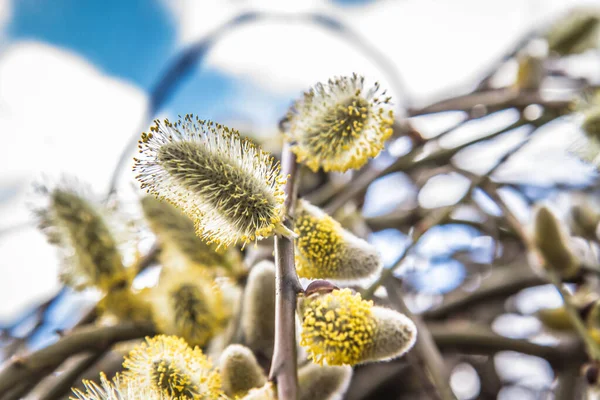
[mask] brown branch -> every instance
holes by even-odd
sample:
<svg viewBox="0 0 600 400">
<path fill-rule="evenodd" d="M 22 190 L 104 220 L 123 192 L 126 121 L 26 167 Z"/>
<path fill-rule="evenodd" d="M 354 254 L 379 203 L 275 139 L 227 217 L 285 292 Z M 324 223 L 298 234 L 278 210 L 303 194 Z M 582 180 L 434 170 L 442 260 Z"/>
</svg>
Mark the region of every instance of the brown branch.
<svg viewBox="0 0 600 400">
<path fill-rule="evenodd" d="M 533 272 L 527 264 L 519 262 L 512 266 L 493 268 L 490 276 L 483 280 L 480 286 L 475 290 L 471 292 L 466 292 L 457 290 L 447 295 L 441 305 L 424 313 L 423 317 L 428 320 L 443 319 L 456 312 L 466 312 L 468 308 L 481 302 L 509 296 L 523 289 L 534 286 L 546 284 L 544 280 Z"/>
<path fill-rule="evenodd" d="M 443 352 L 454 351 L 466 354 L 492 355 L 501 351 L 513 351 L 546 359 L 557 370 L 573 363 L 579 363 L 586 360 L 586 355 L 584 349 L 579 341 L 568 341 L 555 346 L 546 346 L 533 343 L 526 340 L 508 338 L 495 333 L 488 328 L 475 323 L 464 323 L 459 324 L 433 324 L 427 325 L 437 345 Z"/>
<path fill-rule="evenodd" d="M 36 397 L 36 400 L 57 400 L 62 398 L 67 395 L 77 379 L 79 377 L 105 355 L 105 351 L 101 351 L 83 355 L 83 357 L 73 362 L 73 364 L 68 366 L 68 368 L 59 375 L 46 387 L 44 387 L 43 393 Z"/>
<path fill-rule="evenodd" d="M 295 314 L 297 294 L 302 291 L 295 269 L 293 240 L 277 234 L 275 241 L 276 289 L 275 336 L 274 351 L 269 378 L 277 383 L 278 396 L 279 400 L 296 400 L 298 390 L 296 345 L 295 332 Z M 295 155 L 291 152 L 289 144 L 285 143 L 282 153 L 282 170 L 284 175 L 288 175 L 288 179 L 284 190 L 286 194 L 285 207 L 289 216 L 286 220 L 286 225 L 289 229 L 293 229 L 293 216 L 294 206 L 297 190 L 297 176 L 298 168 Z"/>
<path fill-rule="evenodd" d="M 451 98 L 434 103 L 420 109 L 414 109 L 409 111 L 411 116 L 415 116 L 436 113 L 451 111 L 470 111 L 477 106 L 484 106 L 486 113 L 512 108 L 524 108 L 532 104 L 538 104 L 548 109 L 559 110 L 567 109 L 572 102 L 575 93 L 570 90 L 563 98 L 550 100 L 544 97 L 543 93 L 536 90 L 531 90 L 517 91 L 512 88 L 503 88 L 501 89 L 495 89 L 482 92 L 475 92 L 464 95 Z"/>
<path fill-rule="evenodd" d="M 0 372 L 0 393 L 7 393 L 16 383 L 29 382 L 36 382 L 42 376 L 53 370 L 70 356 L 85 351 L 103 351 L 116 342 L 138 338 L 153 334 L 155 331 L 153 326 L 149 324 L 142 324 L 124 323 L 120 325 L 105 327 L 83 327 L 76 330 L 60 339 L 56 343 L 25 356 L 12 358 L 3 368 Z M 11 398 L 4 395 L 0 399 L 6 400 Z"/>
<path fill-rule="evenodd" d="M 417 356 L 421 361 L 429 379 L 437 392 L 441 400 L 452 400 L 456 399 L 449 385 L 449 374 L 445 365 L 444 360 L 439 351 L 427 326 L 419 316 L 415 316 L 405 304 L 399 288 L 399 281 L 395 280 L 388 280 L 385 284 L 389 299 L 398 311 L 404 314 L 414 322 L 417 328 L 418 335 L 414 350 Z"/>
</svg>

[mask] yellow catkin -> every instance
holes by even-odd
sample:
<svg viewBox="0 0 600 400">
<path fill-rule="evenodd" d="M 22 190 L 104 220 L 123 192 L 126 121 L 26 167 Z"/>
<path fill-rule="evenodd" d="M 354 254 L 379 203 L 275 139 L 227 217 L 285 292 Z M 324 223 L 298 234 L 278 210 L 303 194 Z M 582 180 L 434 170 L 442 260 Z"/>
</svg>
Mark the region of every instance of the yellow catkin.
<svg viewBox="0 0 600 400">
<path fill-rule="evenodd" d="M 360 294 L 352 294 L 351 289 L 342 289 L 333 291 L 324 295 L 313 295 L 304 299 L 304 304 L 299 309 L 302 314 L 302 330 L 300 343 L 306 350 L 310 359 L 321 365 L 325 362 L 330 365 L 354 365 L 360 363 L 373 345 L 376 326 L 376 321 L 372 318 L 371 311 L 373 302 L 362 300 Z"/>
<path fill-rule="evenodd" d="M 203 346 L 213 337 L 224 329 L 231 314 L 230 309 L 226 306 L 221 289 L 211 278 L 209 274 L 199 268 L 184 272 L 175 272 L 163 274 L 157 286 L 153 288 L 148 298 L 152 305 L 154 320 L 159 331 L 163 333 L 174 334 L 182 337 L 192 346 Z"/>
<path fill-rule="evenodd" d="M 129 380 L 118 374 L 112 380 L 108 380 L 105 374 L 101 372 L 100 377 L 100 384 L 87 380 L 83 380 L 84 390 L 76 389 L 71 389 L 76 397 L 70 397 L 71 400 L 138 400 L 142 399 L 147 400 L 172 400 L 176 398 L 168 396 L 150 387 L 143 386 L 133 381 Z"/>
<path fill-rule="evenodd" d="M 303 200 L 299 200 L 296 213 L 295 228 L 298 237 L 295 241 L 296 251 L 296 265 L 298 276 L 310 279 L 329 279 L 346 282 L 366 278 L 375 274 L 381 269 L 382 263 L 379 254 L 373 246 L 344 229 L 339 223 L 318 208 Z"/>
<path fill-rule="evenodd" d="M 213 400 L 218 399 L 223 396 L 220 373 L 214 369 L 211 362 L 198 347 L 192 349 L 183 339 L 172 336 L 159 335 L 152 338 L 146 338 L 145 342 L 133 349 L 125 359 L 123 365 L 125 369 L 124 376 L 129 380 L 136 383 L 140 387 L 147 387 L 158 391 L 169 398 L 184 399 Z"/>
<path fill-rule="evenodd" d="M 57 246 L 62 257 L 61 280 L 67 285 L 77 289 L 82 289 L 88 287 L 96 287 L 104 291 L 108 291 L 114 286 L 121 286 L 128 283 L 129 279 L 120 251 L 116 233 L 107 220 L 107 210 L 93 200 L 85 187 L 73 179 L 65 180 L 51 188 L 39 184 L 37 191 L 43 205 L 34 210 L 38 218 L 38 226 L 46 235 L 49 242 Z"/>
<path fill-rule="evenodd" d="M 302 320 L 302 328 L 300 343 L 306 350 L 309 358 L 319 365 L 353 365 L 361 363 L 393 359 L 401 356 L 411 349 L 416 341 L 417 331 L 413 322 L 403 314 L 386 308 L 374 306 L 372 301 L 363 300 L 359 294 L 353 294 L 350 289 L 336 289 L 322 287 L 312 291 L 307 288 L 308 296 L 299 297 L 298 310 Z M 316 282 L 326 281 L 316 281 L 310 284 L 314 286 Z"/>
<path fill-rule="evenodd" d="M 283 203 L 285 196 L 283 189 L 286 179 L 280 172 L 280 168 L 271 155 L 262 150 L 249 140 L 241 137 L 237 131 L 213 122 L 200 120 L 190 115 L 174 123 L 167 120 L 155 122 L 148 133 L 143 133 L 140 142 L 140 158 L 135 160 L 135 168 L 142 189 L 177 206 L 194 221 L 197 234 L 209 243 L 215 243 L 219 246 L 226 247 L 240 242 L 244 244 L 279 233 L 294 236 L 283 224 Z"/>
<path fill-rule="evenodd" d="M 392 135 L 393 113 L 390 103 L 390 99 L 377 83 L 370 88 L 364 88 L 364 78 L 355 74 L 350 77 L 336 77 L 323 84 L 319 83 L 304 94 L 303 98 L 297 101 L 288 114 L 287 139 L 293 143 L 292 151 L 297 155 L 298 161 L 305 164 L 315 172 L 321 167 L 326 171 L 345 171 L 362 167 L 370 157 L 376 157 L 384 147 L 384 142 Z"/>
</svg>

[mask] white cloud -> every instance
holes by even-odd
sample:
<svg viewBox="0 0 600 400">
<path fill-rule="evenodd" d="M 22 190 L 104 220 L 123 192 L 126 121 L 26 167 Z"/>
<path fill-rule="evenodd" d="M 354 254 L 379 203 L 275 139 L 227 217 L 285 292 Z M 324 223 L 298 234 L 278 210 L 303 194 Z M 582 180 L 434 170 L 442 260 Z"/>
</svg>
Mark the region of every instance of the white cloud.
<svg viewBox="0 0 600 400">
<path fill-rule="evenodd" d="M 576 1 L 569 4 L 556 0 L 542 2 L 515 0 L 488 2 L 472 0 L 443 1 L 431 0 L 379 1 L 362 6 L 341 8 L 324 1 L 293 2 L 279 1 L 254 1 L 238 2 L 226 1 L 198 2 L 194 0 L 180 0 L 168 3 L 178 23 L 181 41 L 186 43 L 201 36 L 239 12 L 250 9 L 270 10 L 319 11 L 336 16 L 359 32 L 365 39 L 392 60 L 401 72 L 410 92 L 423 96 L 439 95 L 461 83 L 469 83 L 493 60 L 504 52 L 524 33 L 534 25 L 568 6 L 582 2 Z M 271 21 L 257 24 L 250 24 L 232 31 L 212 50 L 207 63 L 238 77 L 247 78 L 269 90 L 281 93 L 294 93 L 334 74 L 356 71 L 376 76 L 385 81 L 380 70 L 354 47 L 342 39 L 310 24 Z"/>
<path fill-rule="evenodd" d="M 10 191 L 12 197 L 0 204 L 0 229 L 29 219 L 30 213 L 25 203 L 31 180 L 41 175 L 58 176 L 62 173 L 74 174 L 84 181 L 91 183 L 96 193 L 104 192 L 121 150 L 141 123 L 147 100 L 146 94 L 132 85 L 105 75 L 84 60 L 69 52 L 36 42 L 16 43 L 7 48 L 0 58 L 0 124 L 2 131 L 2 156 L 0 160 L 0 193 Z M 56 290 L 56 260 L 39 235 L 32 230 L 24 230 L 16 236 L 12 233 L 0 237 L 0 253 L 3 261 L 0 265 L 0 276 L 10 277 L 0 281 L 0 302 L 0 319 L 17 314 L 23 305 L 36 303 L 32 296 L 44 297 Z"/>
</svg>

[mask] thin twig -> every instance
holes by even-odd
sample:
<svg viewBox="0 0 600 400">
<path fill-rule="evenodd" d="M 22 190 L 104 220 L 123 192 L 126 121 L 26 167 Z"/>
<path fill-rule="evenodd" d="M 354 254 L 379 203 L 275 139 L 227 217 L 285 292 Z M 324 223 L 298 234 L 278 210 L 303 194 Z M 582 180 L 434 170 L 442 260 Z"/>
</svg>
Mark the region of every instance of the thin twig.
<svg viewBox="0 0 600 400">
<path fill-rule="evenodd" d="M 600 349 L 594 339 L 592 338 L 572 301 L 571 294 L 563 288 L 563 284 L 560 277 L 550 268 L 545 268 L 546 276 L 549 282 L 553 284 L 562 297 L 565 310 L 571 323 L 584 343 L 589 357 L 596 361 L 600 361 Z M 518 220 L 494 188 L 487 187 L 487 190 L 491 197 L 501 209 L 507 220 L 513 227 L 516 232 L 520 235 L 521 239 L 525 245 L 527 251 L 534 251 L 536 250 L 532 240 Z M 545 259 L 543 262 L 547 262 Z"/>
<path fill-rule="evenodd" d="M 531 134 L 527 138 L 514 147 L 502 157 L 498 159 L 494 165 L 484 174 L 473 179 L 468 189 L 454 205 L 438 211 L 425 218 L 416 228 L 413 235 L 411 243 L 404 252 L 391 267 L 383 270 L 378 279 L 369 286 L 363 293 L 364 297 L 372 297 L 377 288 L 383 284 L 389 278 L 390 278 L 403 262 L 410 252 L 416 245 L 420 238 L 431 228 L 437 225 L 448 218 L 457 206 L 469 198 L 475 189 L 488 180 L 490 176 L 510 158 L 529 142 Z"/>
<path fill-rule="evenodd" d="M 543 358 L 554 367 L 560 370 L 571 363 L 580 363 L 586 360 L 586 354 L 579 341 L 566 341 L 556 346 L 539 345 L 526 340 L 508 338 L 495 333 L 488 327 L 475 323 L 446 324 L 428 324 L 429 329 L 438 347 L 444 352 L 453 350 L 466 354 L 474 354 L 491 355 L 503 351 L 512 351 Z"/>
<path fill-rule="evenodd" d="M 427 373 L 427 375 L 437 392 L 441 400 L 452 400 L 456 399 L 449 385 L 449 374 L 445 367 L 444 360 L 439 351 L 426 325 L 419 316 L 414 315 L 406 305 L 400 292 L 397 280 L 388 280 L 385 285 L 390 301 L 398 311 L 404 314 L 412 320 L 417 327 L 418 336 L 415 348 L 417 355 L 422 361 Z"/>
<path fill-rule="evenodd" d="M 64 371 L 50 384 L 48 388 L 45 388 L 44 393 L 36 397 L 36 400 L 57 400 L 68 394 L 75 381 L 89 368 L 104 356 L 105 350 L 93 353 L 84 355 L 81 359 L 77 360 Z"/>
<path fill-rule="evenodd" d="M 302 289 L 296 273 L 294 259 L 294 244 L 292 239 L 277 235 L 275 241 L 276 289 L 275 334 L 274 351 L 269 378 L 277 383 L 278 399 L 283 400 L 296 400 L 298 388 L 296 344 L 295 333 L 295 312 L 297 295 Z M 284 190 L 287 196 L 284 204 L 288 214 L 286 221 L 286 226 L 293 231 L 293 216 L 294 206 L 297 190 L 297 176 L 298 168 L 295 155 L 291 152 L 289 144 L 285 143 L 282 153 L 282 173 L 289 176 Z"/>
</svg>

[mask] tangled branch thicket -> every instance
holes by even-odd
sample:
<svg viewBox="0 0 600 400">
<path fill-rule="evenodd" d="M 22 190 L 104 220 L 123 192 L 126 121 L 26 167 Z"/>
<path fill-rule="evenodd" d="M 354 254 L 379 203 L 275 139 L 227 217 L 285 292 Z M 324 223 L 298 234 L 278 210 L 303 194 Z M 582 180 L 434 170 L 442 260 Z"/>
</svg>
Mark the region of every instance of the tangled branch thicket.
<svg viewBox="0 0 600 400">
<path fill-rule="evenodd" d="M 497 352 L 511 351 L 545 359 L 555 375 L 554 383 L 542 390 L 554 392 L 556 399 L 592 398 L 600 393 L 600 260 L 598 182 L 591 178 L 586 185 L 557 187 L 543 195 L 529 196 L 531 187 L 497 180 L 494 174 L 520 152 L 542 128 L 561 119 L 572 132 L 572 145 L 564 150 L 594 166 L 600 159 L 600 93 L 594 84 L 559 67 L 582 52 L 599 50 L 600 14 L 592 10 L 576 10 L 521 41 L 468 93 L 419 108 L 409 108 L 394 116 L 393 101 L 380 86 L 356 74 L 319 83 L 298 98 L 280 124 L 285 141 L 278 160 L 255 143 L 226 126 L 187 115 L 176 122 L 158 121 L 142 135 L 134 169 L 144 194 L 139 194 L 138 217 L 127 218 L 72 178 L 39 186 L 36 211 L 40 228 L 62 256 L 61 279 L 67 288 L 100 292 L 100 302 L 55 342 L 35 352 L 25 352 L 26 340 L 39 331 L 52 300 L 42 304 L 31 318 L 37 322 L 25 339 L 16 338 L 6 329 L 2 350 L 6 360 L 0 370 L 0 399 L 34 398 L 113 399 L 362 399 L 469 398 L 450 379 L 452 368 L 467 362 L 479 377 L 479 387 L 471 397 L 496 398 L 503 386 L 511 386 L 493 364 Z M 423 238 L 439 226 L 466 226 L 493 240 L 492 262 L 486 267 L 472 254 L 454 254 L 471 274 L 444 298 L 415 314 L 419 287 L 404 279 Z M 386 215 L 365 217 L 361 211 L 366 192 L 377 179 L 401 172 L 411 182 L 415 198 L 429 178 L 454 172 L 471 182 L 455 204 L 433 209 L 402 203 Z M 556 336 L 556 341 L 545 346 L 527 338 L 505 337 L 492 328 L 497 317 L 514 310 L 508 301 L 524 289 L 550 284 L 562 296 L 563 305 L 535 312 L 544 333 Z M 524 138 L 496 159 L 485 173 L 477 175 L 454 164 L 454 156 L 483 142 L 524 132 Z M 442 146 L 442 139 L 478 121 L 485 122 L 506 110 L 517 110 L 518 120 L 450 148 Z M 391 228 L 406 234 L 409 241 L 398 259 L 387 267 L 368 234 Z M 446 112 L 461 112 L 461 121 L 428 139 L 417 130 L 413 119 Z M 513 83 L 507 87 L 493 87 L 494 77 L 507 62 L 518 66 Z M 506 197 L 507 191 L 526 200 L 531 223 L 523 224 Z M 156 244 L 147 254 L 139 254 L 134 225 L 136 231 L 152 232 Z M 141 289 L 134 281 L 152 264 L 160 271 L 156 282 Z M 393 144 L 410 142 L 410 150 L 396 157 L 391 149 Z M 557 212 L 558 196 L 570 199 L 567 213 Z M 372 162 L 383 152 L 389 164 Z M 477 200 L 483 194 L 497 211 Z M 540 41 L 548 48 L 540 54 Z"/>
</svg>

